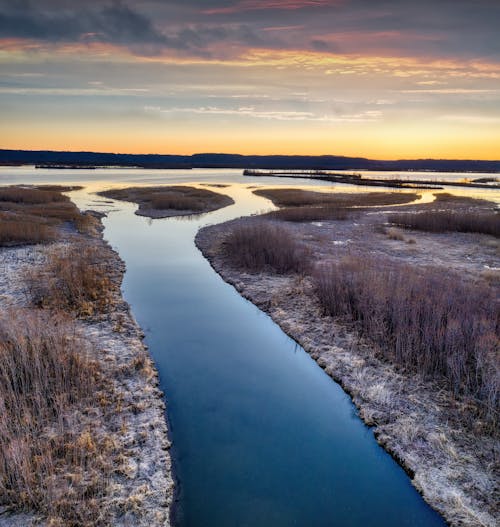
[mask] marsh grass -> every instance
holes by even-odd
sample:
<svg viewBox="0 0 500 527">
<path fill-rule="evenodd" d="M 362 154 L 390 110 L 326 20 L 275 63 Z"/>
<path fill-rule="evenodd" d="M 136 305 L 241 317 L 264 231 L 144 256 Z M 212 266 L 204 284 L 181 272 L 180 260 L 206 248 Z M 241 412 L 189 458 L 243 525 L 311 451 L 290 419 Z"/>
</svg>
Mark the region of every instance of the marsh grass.
<svg viewBox="0 0 500 527">
<path fill-rule="evenodd" d="M 168 210 L 198 212 L 202 212 L 210 208 L 226 205 L 228 197 L 206 189 L 185 186 L 166 186 L 164 187 L 133 187 L 122 189 L 104 191 L 98 194 L 106 197 L 119 200 L 130 201 L 141 204 L 142 206 L 156 210 Z"/>
<path fill-rule="evenodd" d="M 372 206 L 397 204 L 410 202 L 416 200 L 419 195 L 410 193 L 383 192 L 363 193 L 328 193 L 284 188 L 286 189 L 264 189 L 254 190 L 255 194 L 269 199 L 281 209 L 267 213 L 264 217 L 282 221 L 299 222 L 304 222 L 338 220 L 346 220 L 355 218 L 359 216 L 359 208 Z"/>
<path fill-rule="evenodd" d="M 0 188 L 0 245 L 18 245 L 36 243 L 46 243 L 55 240 L 57 228 L 66 223 L 71 223 L 80 233 L 87 233 L 97 228 L 97 220 L 89 213 L 82 213 L 68 197 L 61 194 L 62 190 L 73 190 L 73 187 L 66 187 L 50 186 L 46 189 L 42 188 L 8 187 Z"/>
<path fill-rule="evenodd" d="M 300 206 L 289 207 L 270 212 L 264 215 L 264 217 L 282 221 L 297 222 L 302 222 L 325 221 L 331 220 L 342 221 L 355 218 L 357 213 L 351 209 L 345 208 L 341 208 L 329 205 L 324 205 L 320 206 Z"/>
<path fill-rule="evenodd" d="M 111 297 L 112 285 L 99 248 L 83 242 L 79 244 L 50 249 L 47 254 L 47 265 L 42 269 L 28 271 L 26 275 L 27 292 L 31 303 L 38 307 L 54 310 L 72 311 L 81 317 L 91 316 L 97 313 L 101 313 L 107 310 Z"/>
<path fill-rule="evenodd" d="M 459 211 L 423 211 L 425 212 L 391 214 L 389 220 L 394 224 L 404 228 L 432 232 L 455 232 L 489 234 L 496 237 L 500 237 L 500 215 L 496 212 L 483 212 L 479 211 L 475 212 Z"/>
<path fill-rule="evenodd" d="M 252 272 L 259 272 L 270 271 L 277 274 L 298 273 L 306 272 L 309 266 L 309 253 L 294 237 L 285 227 L 263 220 L 245 222 L 233 225 L 223 241 L 222 248 L 224 254 L 234 266 Z"/>
<path fill-rule="evenodd" d="M 300 207 L 329 206 L 330 210 L 334 208 L 365 207 L 368 206 L 379 206 L 408 203 L 416 200 L 419 196 L 418 194 L 405 192 L 379 192 L 355 193 L 319 192 L 288 188 L 281 189 L 260 189 L 252 191 L 257 195 L 264 197 L 271 200 L 273 204 L 279 207 Z"/>
<path fill-rule="evenodd" d="M 359 256 L 353 256 L 336 263 L 319 267 L 314 273 L 315 291 L 326 314 L 355 322 L 363 335 L 375 343 L 380 355 L 408 371 L 417 372 L 425 377 L 443 381 L 449 390 L 457 396 L 469 398 L 479 405 L 482 415 L 493 429 L 498 430 L 498 409 L 500 390 L 499 353 L 499 306 L 493 290 L 486 285 L 468 284 L 460 278 L 436 269 L 416 269 L 404 264 Z"/>
<path fill-rule="evenodd" d="M 88 346 L 68 319 L 60 314 L 28 311 L 11 311 L 0 316 L 0 504 L 15 510 L 32 510 L 40 513 L 48 519 L 50 525 L 79 527 L 105 525 L 106 513 L 99 508 L 99 500 L 106 490 L 110 446 L 99 432 L 93 428 L 87 416 L 90 412 L 96 415 L 100 412 L 99 394 L 103 388 L 103 375 L 97 362 L 90 357 Z"/>
</svg>

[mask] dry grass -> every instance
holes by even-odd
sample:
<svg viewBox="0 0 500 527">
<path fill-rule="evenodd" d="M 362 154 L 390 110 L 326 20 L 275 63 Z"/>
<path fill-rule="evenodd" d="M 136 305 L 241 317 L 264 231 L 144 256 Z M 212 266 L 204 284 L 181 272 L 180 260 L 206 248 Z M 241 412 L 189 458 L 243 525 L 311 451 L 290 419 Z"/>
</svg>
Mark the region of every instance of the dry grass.
<svg viewBox="0 0 500 527">
<path fill-rule="evenodd" d="M 458 232 L 488 234 L 496 237 L 500 237 L 500 215 L 496 212 L 434 211 L 424 211 L 424 212 L 392 214 L 389 218 L 392 223 L 404 228 L 419 230 L 430 232 Z"/>
<path fill-rule="evenodd" d="M 81 243 L 57 249 L 51 249 L 48 253 L 46 267 L 42 270 L 28 271 L 26 278 L 28 295 L 32 304 L 39 307 L 55 310 L 72 311 L 81 317 L 90 316 L 107 310 L 111 296 L 112 285 L 98 248 L 90 244 Z"/>
<path fill-rule="evenodd" d="M 326 205 L 332 208 L 336 207 L 340 208 L 378 206 L 409 203 L 416 200 L 419 196 L 418 194 L 405 192 L 380 192 L 358 193 L 344 193 L 330 192 L 332 193 L 310 191 L 288 188 L 281 189 L 261 189 L 253 191 L 255 194 L 271 200 L 275 206 L 282 207 L 308 207 Z"/>
<path fill-rule="evenodd" d="M 15 215 L 0 212 L 0 246 L 37 243 L 46 243 L 52 241 L 55 236 L 54 230 L 50 227 L 42 223 L 38 223 L 33 221 L 29 221 L 25 218 L 22 219 Z"/>
<path fill-rule="evenodd" d="M 338 220 L 344 220 L 351 219 L 357 216 L 357 212 L 353 208 L 382 205 L 387 205 L 411 202 L 417 199 L 418 195 L 409 193 L 384 192 L 364 193 L 327 193 L 284 188 L 286 189 L 270 189 L 254 190 L 255 194 L 270 199 L 274 204 L 282 209 L 268 213 L 265 217 L 284 221 L 297 222 L 304 222 Z"/>
<path fill-rule="evenodd" d="M 0 201 L 6 202 L 26 204 L 43 204 L 57 202 L 65 202 L 70 201 L 68 197 L 63 195 L 60 191 L 44 189 L 20 187 L 2 187 L 0 190 Z"/>
<path fill-rule="evenodd" d="M 465 283 L 458 277 L 436 269 L 418 270 L 406 265 L 359 256 L 346 259 L 335 264 L 321 267 L 315 272 L 314 278 L 316 291 L 321 304 L 327 314 L 356 322 L 362 334 L 375 343 L 381 356 L 410 371 L 418 372 L 426 377 L 443 381 L 453 393 L 469 399 L 481 409 L 481 415 L 487 419 L 491 428 L 498 430 L 498 408 L 500 392 L 499 349 L 499 305 L 493 289 L 485 285 Z"/>
<path fill-rule="evenodd" d="M 44 243 L 52 241 L 56 236 L 56 229 L 65 223 L 71 223 L 80 233 L 88 233 L 97 227 L 97 220 L 90 213 L 81 213 L 74 203 L 67 197 L 60 193 L 64 190 L 73 190 L 73 187 L 48 186 L 38 188 L 8 187 L 0 188 L 0 245 L 16 245 L 34 243 Z"/>
<path fill-rule="evenodd" d="M 202 212 L 214 208 L 223 206 L 227 204 L 227 197 L 209 190 L 185 186 L 169 186 L 167 187 L 133 187 L 115 190 L 110 190 L 99 193 L 101 195 L 113 199 L 135 202 L 146 208 L 157 210 L 169 210 L 195 212 Z"/>
<path fill-rule="evenodd" d="M 62 316 L 40 312 L 9 312 L 0 318 L 0 504 L 16 510 L 31 510 L 39 512 L 47 518 L 50 525 L 78 527 L 107 525 L 105 513 L 99 506 L 99 500 L 104 493 L 110 468 L 105 460 L 110 446 L 95 430 L 86 425 L 88 412 L 99 413 L 98 394 L 104 383 L 98 364 L 90 358 L 86 344 L 79 336 L 70 322 Z"/>
<path fill-rule="evenodd" d="M 267 213 L 263 217 L 284 221 L 297 222 L 311 222 L 316 221 L 343 220 L 352 219 L 357 215 L 352 209 L 335 207 L 330 205 L 326 205 L 324 206 L 311 206 L 289 207 Z"/>
<path fill-rule="evenodd" d="M 309 256 L 305 248 L 296 241 L 293 236 L 286 228 L 269 222 L 259 221 L 252 221 L 237 224 L 233 226 L 225 238 L 222 247 L 223 252 L 232 264 L 237 267 L 252 272 L 259 272 L 270 271 L 278 274 L 295 273 L 302 273 L 306 271 L 309 265 Z"/>
</svg>

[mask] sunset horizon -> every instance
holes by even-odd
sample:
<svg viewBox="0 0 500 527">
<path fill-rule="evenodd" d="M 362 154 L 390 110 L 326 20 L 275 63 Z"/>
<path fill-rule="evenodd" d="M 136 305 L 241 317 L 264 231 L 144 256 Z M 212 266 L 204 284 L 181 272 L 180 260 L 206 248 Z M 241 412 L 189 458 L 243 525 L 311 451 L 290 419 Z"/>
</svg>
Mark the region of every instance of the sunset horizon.
<svg viewBox="0 0 500 527">
<path fill-rule="evenodd" d="M 10 2 L 0 1 L 0 106 L 4 118 L 0 125 L 1 147 L 11 149 L 190 154 L 201 151 L 264 155 L 337 155 L 386 159 L 434 158 L 491 160 L 497 158 L 500 141 L 500 56 L 495 22 L 500 16 L 500 6 L 491 1 L 463 2 L 422 3 L 385 1 L 368 3 L 361 0 L 305 0 L 274 2 L 242 0 L 234 3 L 189 1 L 184 3 L 147 1 L 133 4 L 125 1 L 73 3 L 57 0 L 34 3 L 28 1 L 15 6 Z"/>
</svg>

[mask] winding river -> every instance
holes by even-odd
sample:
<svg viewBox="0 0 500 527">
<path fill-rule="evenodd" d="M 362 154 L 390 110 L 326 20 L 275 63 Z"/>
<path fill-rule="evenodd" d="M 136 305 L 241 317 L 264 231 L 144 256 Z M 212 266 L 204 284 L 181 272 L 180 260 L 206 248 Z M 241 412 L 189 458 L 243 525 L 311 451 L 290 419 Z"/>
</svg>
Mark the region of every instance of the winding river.
<svg viewBox="0 0 500 527">
<path fill-rule="evenodd" d="M 233 197 L 236 204 L 200 217 L 152 220 L 134 215 L 135 205 L 121 202 L 109 203 L 90 193 L 91 188 L 74 193 L 76 203 L 108 210 L 104 236 L 126 261 L 127 269 L 123 286 L 124 295 L 146 335 L 146 341 L 160 373 L 161 386 L 166 394 L 174 464 L 178 487 L 174 518 L 176 527 L 365 527 L 444 526 L 444 521 L 424 501 L 410 483 L 408 476 L 376 442 L 370 429 L 363 424 L 349 398 L 297 344 L 285 335 L 269 317 L 243 298 L 217 275 L 194 245 L 194 238 L 199 228 L 270 208 L 269 201 L 254 195 L 245 185 L 235 184 L 218 190 Z"/>
</svg>

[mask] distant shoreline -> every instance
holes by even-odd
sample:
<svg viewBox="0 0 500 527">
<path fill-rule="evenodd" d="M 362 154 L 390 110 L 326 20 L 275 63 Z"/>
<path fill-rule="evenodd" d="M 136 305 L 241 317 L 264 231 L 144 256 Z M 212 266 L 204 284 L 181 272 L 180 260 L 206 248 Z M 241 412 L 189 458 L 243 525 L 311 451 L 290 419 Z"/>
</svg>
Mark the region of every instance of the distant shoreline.
<svg viewBox="0 0 500 527">
<path fill-rule="evenodd" d="M 134 154 L 85 152 L 55 151 L 37 151 L 0 149 L 0 166 L 11 166 L 34 165 L 40 168 L 98 168 L 121 167 L 157 169 L 194 169 L 198 168 L 217 169 L 304 170 L 353 170 L 421 172 L 436 172 L 455 173 L 459 172 L 474 173 L 500 173 L 500 160 L 406 159 L 408 160 L 377 160 L 360 157 L 351 157 L 330 155 L 316 156 L 290 155 L 247 155 L 216 153 L 205 153 L 189 155 Z"/>
</svg>

